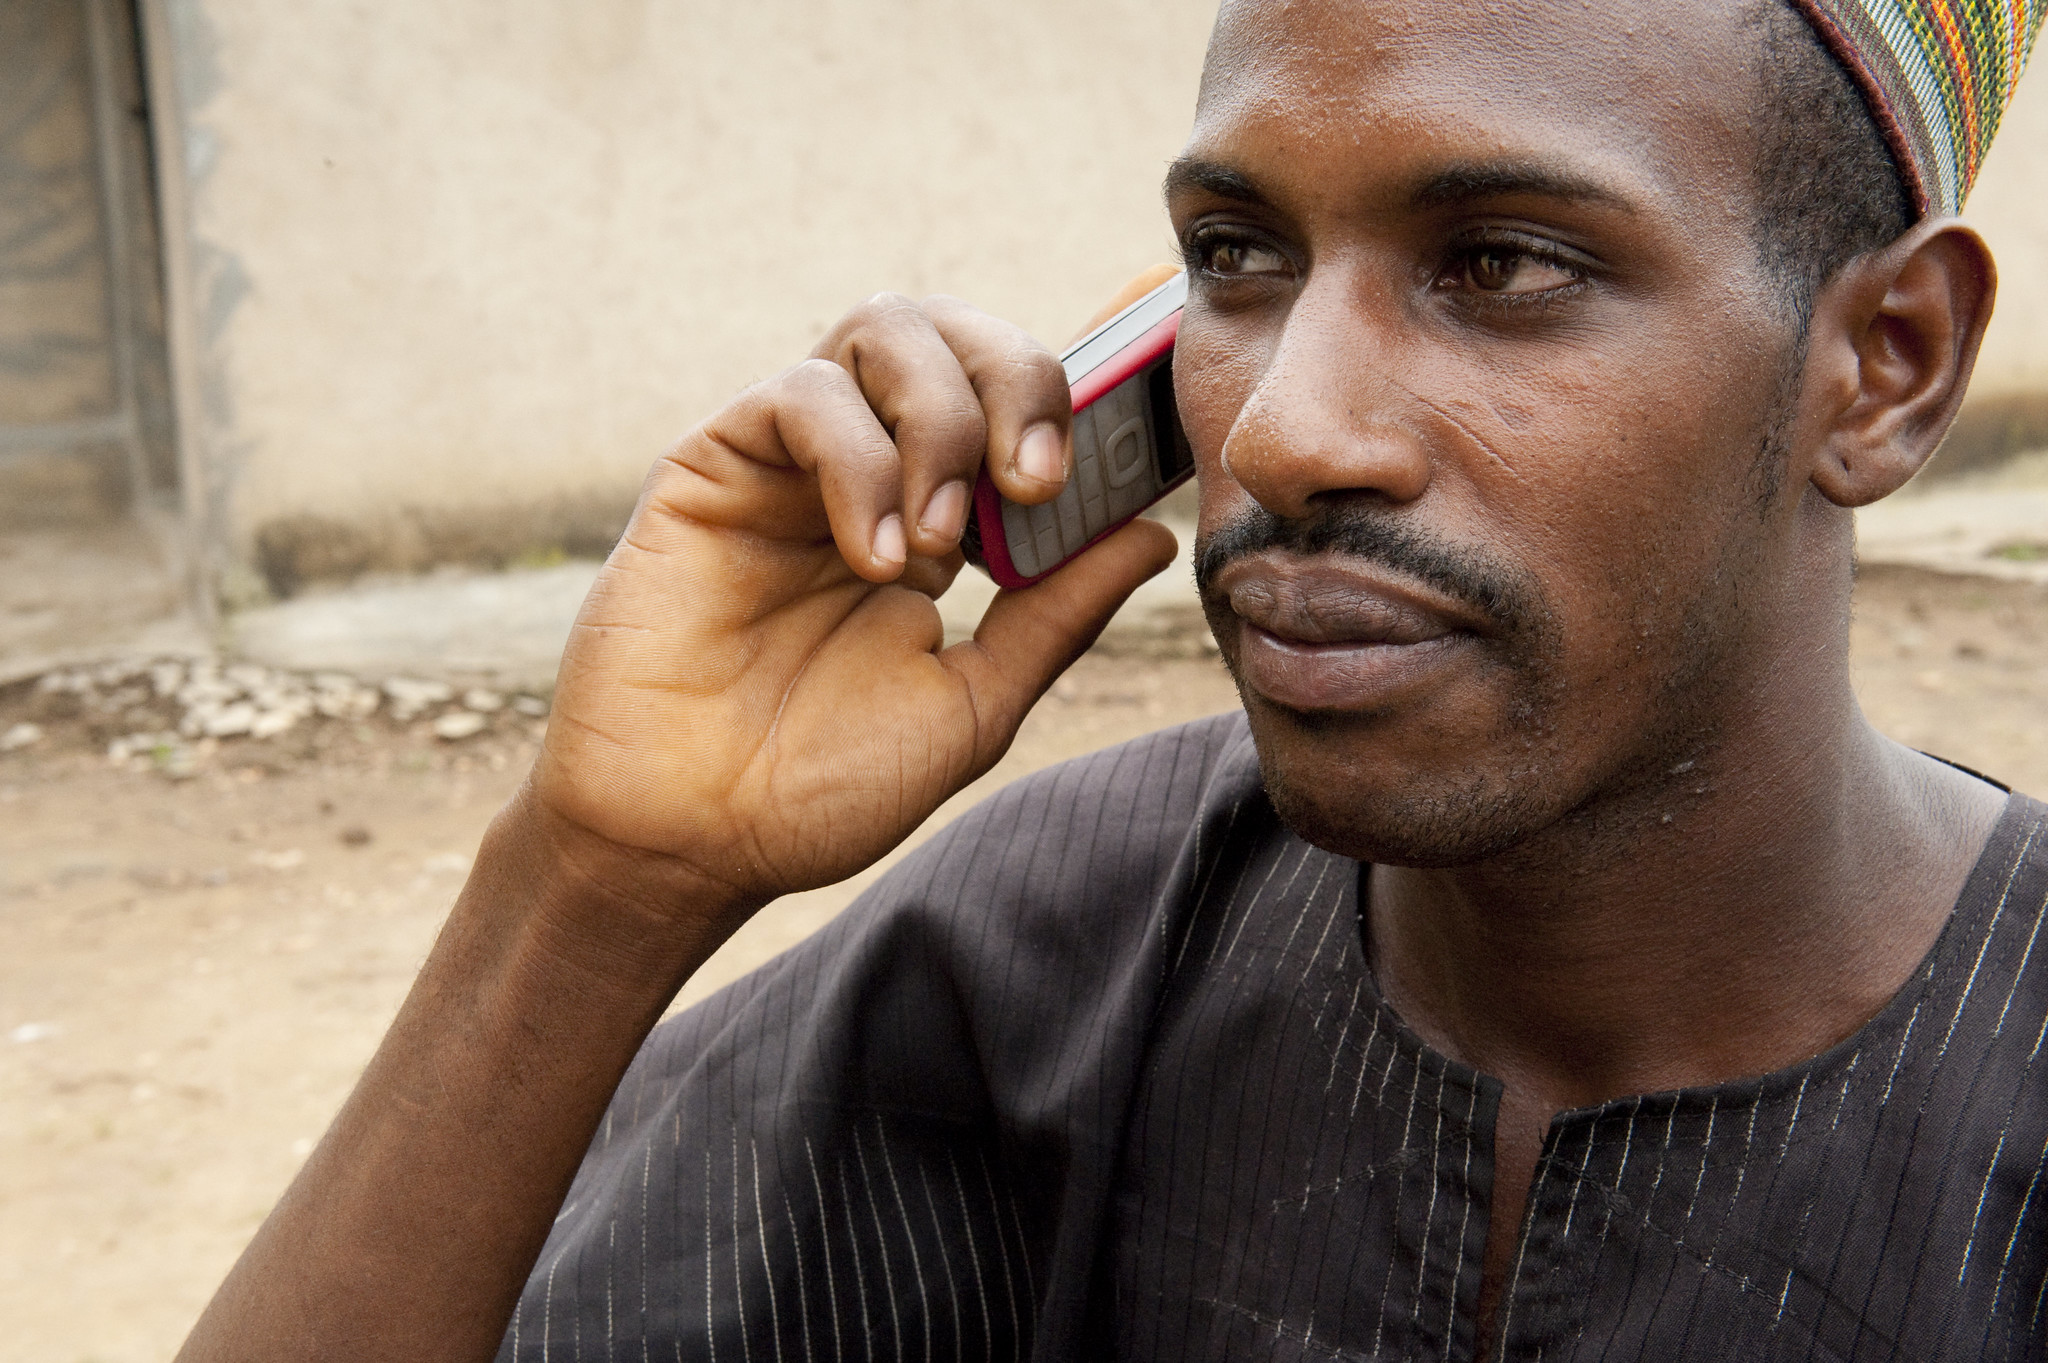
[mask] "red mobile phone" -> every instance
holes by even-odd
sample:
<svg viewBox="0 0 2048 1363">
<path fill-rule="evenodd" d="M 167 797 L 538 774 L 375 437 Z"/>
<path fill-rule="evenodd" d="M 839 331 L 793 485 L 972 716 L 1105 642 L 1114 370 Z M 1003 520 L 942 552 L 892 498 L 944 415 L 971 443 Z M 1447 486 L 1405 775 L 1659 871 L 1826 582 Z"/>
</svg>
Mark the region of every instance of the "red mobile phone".
<svg viewBox="0 0 2048 1363">
<path fill-rule="evenodd" d="M 1142 297 L 1061 355 L 1073 400 L 1073 472 L 1058 498 L 1030 507 L 1003 498 L 985 471 L 980 475 L 962 542 L 963 554 L 1005 589 L 1031 585 L 1159 500 L 1194 473 L 1193 456 L 1176 411 L 1170 361 L 1188 285 L 1181 273 Z"/>
</svg>

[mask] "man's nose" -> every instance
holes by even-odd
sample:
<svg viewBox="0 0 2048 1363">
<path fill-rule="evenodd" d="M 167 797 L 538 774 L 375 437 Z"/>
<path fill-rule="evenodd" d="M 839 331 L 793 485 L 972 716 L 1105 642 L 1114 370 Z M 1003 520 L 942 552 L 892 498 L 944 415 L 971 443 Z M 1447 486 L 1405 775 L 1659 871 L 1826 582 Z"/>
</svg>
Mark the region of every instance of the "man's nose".
<svg viewBox="0 0 2048 1363">
<path fill-rule="evenodd" d="M 1306 517 L 1317 497 L 1335 494 L 1371 494 L 1397 505 L 1417 500 L 1430 484 L 1432 465 L 1417 400 L 1392 371 L 1400 355 L 1398 303 L 1362 298 L 1354 278 L 1310 282 L 1294 303 L 1261 376 L 1226 437 L 1221 454 L 1223 470 L 1264 508 L 1286 519 Z"/>
</svg>

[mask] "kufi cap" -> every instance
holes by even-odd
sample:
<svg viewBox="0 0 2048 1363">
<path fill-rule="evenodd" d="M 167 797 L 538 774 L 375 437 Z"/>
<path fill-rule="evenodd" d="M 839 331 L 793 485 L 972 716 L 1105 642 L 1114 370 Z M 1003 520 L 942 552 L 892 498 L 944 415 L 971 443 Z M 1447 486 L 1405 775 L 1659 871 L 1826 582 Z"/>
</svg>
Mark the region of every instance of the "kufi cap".
<svg viewBox="0 0 2048 1363">
<path fill-rule="evenodd" d="M 2048 0 L 1792 0 L 1860 85 L 1892 151 L 1919 216 L 1959 213 L 2048 11 Z"/>
</svg>

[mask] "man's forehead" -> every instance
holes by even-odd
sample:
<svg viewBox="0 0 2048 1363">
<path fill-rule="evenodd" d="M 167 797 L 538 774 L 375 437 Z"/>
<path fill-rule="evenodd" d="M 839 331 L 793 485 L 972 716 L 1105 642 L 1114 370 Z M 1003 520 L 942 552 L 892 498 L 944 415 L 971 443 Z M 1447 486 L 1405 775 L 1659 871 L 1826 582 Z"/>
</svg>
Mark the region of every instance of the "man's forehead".
<svg viewBox="0 0 2048 1363">
<path fill-rule="evenodd" d="M 1710 89 L 1734 75 L 1752 73 L 1761 7 L 1785 0 L 1223 0 L 1205 64 L 1202 101 L 1278 70 L 1315 75 L 1335 85 L 1383 81 L 1407 75 L 1459 85 L 1467 78 L 1501 80 L 1540 72 L 1569 84 L 1615 92 L 1632 85 L 1645 98 L 1695 85 Z"/>
<path fill-rule="evenodd" d="M 1728 4 L 1643 4 L 1630 0 L 1484 2 L 1480 0 L 1228 0 L 1219 16 L 1207 62 L 1187 161 L 1239 167 L 1252 179 L 1269 179 L 1296 166 L 1317 176 L 1348 160 L 1411 198 L 1455 195 L 1461 177 L 1506 176 L 1581 196 L 1625 197 L 1623 185 L 1657 180 L 1701 190 L 1718 179 L 1732 192 L 1746 192 L 1757 69 L 1753 31 Z"/>
</svg>

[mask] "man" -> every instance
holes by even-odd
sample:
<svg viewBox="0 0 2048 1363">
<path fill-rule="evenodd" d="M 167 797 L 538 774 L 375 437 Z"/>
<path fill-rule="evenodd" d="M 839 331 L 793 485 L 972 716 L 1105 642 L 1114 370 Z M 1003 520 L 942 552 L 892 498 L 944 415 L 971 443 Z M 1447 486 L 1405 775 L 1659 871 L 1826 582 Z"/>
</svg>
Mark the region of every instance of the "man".
<svg viewBox="0 0 2048 1363">
<path fill-rule="evenodd" d="M 1002 751 L 1030 703 L 1173 546 L 1159 527 L 1136 523 L 1039 586 L 998 599 L 973 642 L 944 650 L 928 593 L 948 581 L 976 468 L 1025 502 L 1052 497 L 1063 478 L 1068 394 L 1050 355 L 952 300 L 871 299 L 798 367 L 740 396 L 663 461 L 576 627 L 541 763 L 487 837 L 472 880 L 363 1083 L 200 1323 L 185 1358 L 1501 1358 L 2042 1358 L 2048 1089 L 2034 1079 L 2047 1017 L 2045 808 L 1882 738 L 1861 718 L 1846 678 L 1853 508 L 1895 491 L 1932 452 L 1961 398 L 1994 291 L 1989 254 L 1955 211 L 2041 17 L 2033 6 L 1521 0 L 1240 0 L 1220 16 L 1190 142 L 1166 187 L 1192 280 L 1174 375 L 1202 486 L 1198 581 L 1245 709 L 1031 778 L 940 835 L 814 940 L 647 1039 L 673 990 L 757 906 L 867 866 Z"/>
</svg>

